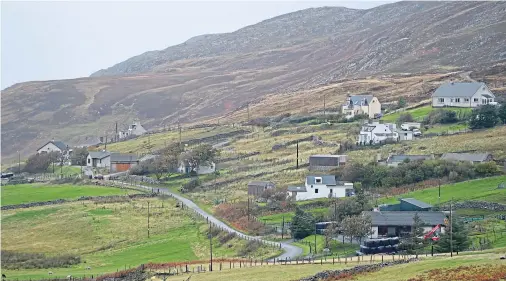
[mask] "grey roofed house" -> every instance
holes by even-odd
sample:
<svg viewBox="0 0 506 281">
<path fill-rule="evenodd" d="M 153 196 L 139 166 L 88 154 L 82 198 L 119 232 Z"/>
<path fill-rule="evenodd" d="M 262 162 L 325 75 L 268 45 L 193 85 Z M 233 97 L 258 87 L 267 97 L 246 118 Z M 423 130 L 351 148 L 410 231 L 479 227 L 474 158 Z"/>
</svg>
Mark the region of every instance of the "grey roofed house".
<svg viewBox="0 0 506 281">
<path fill-rule="evenodd" d="M 347 160 L 347 156 L 345 155 L 333 155 L 327 154 L 329 155 L 311 155 L 309 158 L 309 170 L 313 170 L 326 171 L 334 169 L 340 166 L 345 164 Z"/>
<path fill-rule="evenodd" d="M 471 97 L 482 87 L 486 85 L 481 82 L 452 82 L 443 84 L 433 93 L 433 97 Z"/>
<path fill-rule="evenodd" d="M 268 181 L 252 181 L 248 183 L 248 195 L 259 196 L 265 191 L 265 190 L 274 188 L 275 186 L 276 185 L 272 182 Z"/>
<path fill-rule="evenodd" d="M 354 105 L 366 105 L 371 103 L 371 100 L 375 97 L 372 95 L 353 95 L 349 97 L 350 99 L 350 103 L 352 103 Z"/>
<path fill-rule="evenodd" d="M 453 161 L 460 161 L 479 162 L 484 162 L 491 161 L 493 156 L 489 153 L 444 153 L 441 158 L 442 160 Z"/>
<path fill-rule="evenodd" d="M 312 185 L 316 184 L 316 178 L 318 178 L 318 177 L 322 179 L 322 183 L 317 183 L 320 184 L 334 186 L 336 185 L 336 181 L 335 176 L 329 175 L 324 175 L 322 176 L 307 176 L 306 179 L 306 184 L 308 185 Z"/>
<path fill-rule="evenodd" d="M 430 211 L 420 212 L 402 211 L 404 212 L 392 211 L 368 211 L 363 213 L 371 217 L 371 226 L 413 226 L 413 219 L 416 213 L 424 223 L 426 225 L 430 226 L 434 226 L 440 224 L 444 224 L 445 214 L 442 212 L 434 212 Z"/>
<path fill-rule="evenodd" d="M 135 154 L 129 154 L 115 153 L 111 153 L 110 156 L 111 157 L 110 160 L 111 163 L 116 162 L 114 163 L 122 162 L 124 163 L 137 162 L 137 155 Z"/>
<path fill-rule="evenodd" d="M 422 209 L 432 208 L 432 205 L 426 203 L 413 198 L 401 198 L 400 201 L 403 201 L 418 207 Z"/>
<path fill-rule="evenodd" d="M 307 192 L 307 190 L 305 186 L 289 186 L 288 189 L 289 192 Z"/>
<path fill-rule="evenodd" d="M 111 153 L 107 151 L 90 151 L 89 154 L 90 158 L 95 159 L 102 159 L 111 155 Z"/>
<path fill-rule="evenodd" d="M 432 155 L 393 155 L 389 156 L 386 162 L 388 163 L 399 162 L 403 162 L 407 159 L 409 159 L 409 161 L 428 160 L 433 158 Z"/>
<path fill-rule="evenodd" d="M 39 150 L 48 144 L 51 143 L 60 149 L 60 150 L 65 151 L 67 150 L 68 146 L 64 143 L 61 141 L 57 141 L 51 140 L 53 141 L 50 141 L 46 143 L 38 149 L 36 150 Z"/>
</svg>

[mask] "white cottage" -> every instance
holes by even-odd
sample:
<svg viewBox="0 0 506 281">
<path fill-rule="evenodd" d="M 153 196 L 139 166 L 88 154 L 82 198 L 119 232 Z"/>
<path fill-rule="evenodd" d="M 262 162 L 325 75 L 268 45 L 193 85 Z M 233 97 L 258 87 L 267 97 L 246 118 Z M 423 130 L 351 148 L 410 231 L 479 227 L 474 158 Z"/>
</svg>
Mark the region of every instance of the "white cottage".
<svg viewBox="0 0 506 281">
<path fill-rule="evenodd" d="M 69 149 L 69 146 L 60 141 L 57 141 L 53 140 L 48 142 L 37 150 L 37 152 L 38 154 L 43 153 L 47 153 L 56 152 L 65 154 Z"/>
<path fill-rule="evenodd" d="M 381 104 L 377 98 L 371 95 L 354 95 L 352 96 L 348 96 L 345 104 L 342 105 L 341 113 L 347 117 L 345 118 L 351 118 L 357 115 L 366 114 L 370 118 L 374 118 L 378 117 L 381 113 Z"/>
<path fill-rule="evenodd" d="M 323 176 L 310 176 L 306 177 L 305 186 L 301 187 L 296 187 L 292 186 L 288 187 L 289 196 L 293 199 L 297 201 L 307 200 L 319 198 L 328 198 L 332 197 L 337 198 L 346 197 L 351 195 L 353 191 L 353 183 L 345 182 L 340 182 L 336 181 L 335 177 L 331 175 L 325 175 Z"/>
<path fill-rule="evenodd" d="M 474 108 L 486 104 L 495 104 L 495 96 L 483 82 L 451 82 L 442 85 L 432 94 L 432 107 L 469 107 Z"/>
<path fill-rule="evenodd" d="M 378 144 L 384 142 L 388 140 L 397 142 L 399 139 L 399 134 L 397 131 L 396 124 L 387 123 L 385 124 L 381 124 L 378 122 L 374 122 L 369 124 L 365 124 L 361 129 L 360 134 L 359 132 L 358 142 L 366 145 L 373 144 Z M 406 139 L 410 138 L 408 135 Z"/>
</svg>

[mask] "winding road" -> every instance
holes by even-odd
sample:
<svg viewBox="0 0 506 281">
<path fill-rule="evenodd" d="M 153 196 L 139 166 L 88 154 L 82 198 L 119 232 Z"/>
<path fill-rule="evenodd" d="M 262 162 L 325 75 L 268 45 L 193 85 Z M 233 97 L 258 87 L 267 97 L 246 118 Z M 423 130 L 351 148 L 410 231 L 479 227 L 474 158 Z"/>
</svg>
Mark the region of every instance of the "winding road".
<svg viewBox="0 0 506 281">
<path fill-rule="evenodd" d="M 266 244 L 275 245 L 279 246 L 280 248 L 284 250 L 284 253 L 274 258 L 277 260 L 294 259 L 299 256 L 302 255 L 303 251 L 301 248 L 287 243 L 281 242 L 275 242 L 262 239 L 260 237 L 247 235 L 230 227 L 226 224 L 212 215 L 208 213 L 203 210 L 192 201 L 180 195 L 174 193 L 170 191 L 166 188 L 155 188 L 147 186 L 141 185 L 135 185 L 135 186 L 146 189 L 151 190 L 156 190 L 157 192 L 171 196 L 180 201 L 187 207 L 193 209 L 197 213 L 208 219 L 214 225 L 221 228 L 226 231 L 230 233 L 234 233 L 238 236 L 245 239 L 252 240 L 257 240 Z M 116 182 L 125 185 L 131 185 L 121 182 Z"/>
</svg>

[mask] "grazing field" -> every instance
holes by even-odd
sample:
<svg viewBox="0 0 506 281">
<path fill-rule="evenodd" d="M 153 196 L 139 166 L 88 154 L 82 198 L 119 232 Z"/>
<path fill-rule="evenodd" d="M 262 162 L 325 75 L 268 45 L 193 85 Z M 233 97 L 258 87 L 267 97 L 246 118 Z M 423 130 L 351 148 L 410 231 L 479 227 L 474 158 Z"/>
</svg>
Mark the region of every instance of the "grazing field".
<svg viewBox="0 0 506 281">
<path fill-rule="evenodd" d="M 87 185 L 79 185 L 63 184 L 59 185 L 53 184 L 48 184 L 37 183 L 33 184 L 24 184 L 1 186 L 1 192 L 2 196 L 1 201 L 2 205 L 8 205 L 28 203 L 54 200 L 59 199 L 76 199 L 82 196 L 96 196 L 119 195 L 124 195 L 128 193 L 140 193 L 140 192 L 129 190 L 123 190 L 118 188 Z"/>
<path fill-rule="evenodd" d="M 419 122 L 423 121 L 424 117 L 428 115 L 431 111 L 436 110 L 437 110 L 437 108 L 433 108 L 430 104 L 426 106 L 420 107 L 394 113 L 385 115 L 381 119 L 386 122 L 394 122 L 399 118 L 401 114 L 402 114 L 410 113 L 414 120 Z M 443 108 L 444 110 L 448 110 L 456 112 L 458 116 L 461 115 L 469 114 L 472 110 L 471 108 Z"/>
<path fill-rule="evenodd" d="M 68 175 L 77 175 L 81 174 L 81 168 L 78 166 L 60 166 L 55 164 L 54 169 L 54 174 L 61 175 L 59 174 Z M 49 173 L 53 173 L 53 166 L 51 165 L 50 164 L 46 172 Z"/>
<path fill-rule="evenodd" d="M 177 208 L 175 200 L 165 197 L 111 203 L 103 203 L 88 201 L 70 203 L 54 206 L 2 211 L 2 227 L 1 234 L 2 250 L 30 253 L 43 253 L 49 256 L 67 254 L 81 257 L 81 263 L 65 268 L 2 270 L 9 278 L 34 279 L 47 277 L 48 271 L 52 271 L 55 276 L 64 277 L 70 275 L 77 276 L 108 273 L 149 262 L 159 262 L 203 260 L 209 259 L 209 251 L 208 226 L 204 221 L 194 218 L 191 212 Z M 240 257 L 267 258 L 278 254 L 280 250 L 267 247 L 246 247 L 247 242 L 234 237 L 225 238 L 226 234 L 220 233 L 213 238 L 213 258 Z M 147 225 L 148 211 L 148 201 L 150 205 L 149 238 Z M 85 270 L 89 266 L 92 270 Z"/>
<path fill-rule="evenodd" d="M 343 243 L 339 241 L 335 240 L 330 240 L 329 245 L 330 255 L 334 257 L 341 257 L 346 256 L 355 255 L 356 251 L 359 250 L 359 245 L 347 243 Z M 303 256 L 307 256 L 311 253 L 314 253 L 314 249 L 315 235 L 311 235 L 293 244 L 303 248 Z M 317 254 L 322 254 L 322 252 L 325 247 L 325 237 L 322 235 L 316 235 L 316 243 L 317 247 L 316 248 Z"/>
<path fill-rule="evenodd" d="M 449 202 L 452 198 L 456 201 L 476 200 L 494 202 L 506 204 L 506 189 L 497 189 L 499 183 L 506 182 L 506 176 L 497 176 L 488 178 L 472 180 L 453 184 L 441 185 L 441 203 Z M 430 204 L 437 205 L 438 201 L 438 187 L 434 187 L 407 193 L 398 197 L 407 198 L 414 198 Z M 379 203 L 395 203 L 399 201 L 395 198 L 382 198 Z"/>
</svg>

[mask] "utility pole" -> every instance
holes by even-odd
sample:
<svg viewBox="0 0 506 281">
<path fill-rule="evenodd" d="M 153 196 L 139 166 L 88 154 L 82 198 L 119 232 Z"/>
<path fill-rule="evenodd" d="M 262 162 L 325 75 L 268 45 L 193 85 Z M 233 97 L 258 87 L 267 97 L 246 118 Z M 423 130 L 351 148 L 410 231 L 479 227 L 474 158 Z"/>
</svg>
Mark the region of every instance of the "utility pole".
<svg viewBox="0 0 506 281">
<path fill-rule="evenodd" d="M 250 221 L 250 199 L 248 195 L 247 209 L 248 217 L 248 221 Z"/>
<path fill-rule="evenodd" d="M 52 168 L 53 172 L 52 170 L 53 175 L 55 171 L 54 164 L 54 159 L 52 159 L 53 164 L 52 162 L 53 170 Z"/>
<path fill-rule="evenodd" d="M 296 169 L 299 169 L 299 144 L 297 139 L 296 146 L 296 152 L 297 150 L 296 155 L 297 158 L 296 163 Z"/>
<path fill-rule="evenodd" d="M 334 201 L 334 221 L 337 222 L 337 197 Z"/>
<path fill-rule="evenodd" d="M 148 208 L 147 224 L 148 239 L 149 237 L 150 239 L 150 202 L 147 202 Z"/>
<path fill-rule="evenodd" d="M 284 231 L 285 221 L 284 216 L 283 214 L 282 221 L 282 234 L 281 232 L 282 236 L 282 239 L 284 239 Z"/>
<path fill-rule="evenodd" d="M 247 104 L 247 113 L 248 123 L 250 120 L 250 114 L 249 105 L 249 101 Z"/>
<path fill-rule="evenodd" d="M 314 253 L 316 256 L 317 252 L 317 244 L 316 240 L 317 230 L 317 223 L 315 223 L 315 230 L 314 243 L 315 247 L 314 245 Z"/>
<path fill-rule="evenodd" d="M 20 151 L 18 151 L 18 173 L 20 174 L 21 173 L 20 164 Z"/>
<path fill-rule="evenodd" d="M 114 141 L 117 142 L 118 134 L 118 124 L 116 120 L 115 125 L 115 134 Z"/>
<path fill-rule="evenodd" d="M 438 205 L 440 204 L 441 192 L 441 179 L 438 179 Z"/>
<path fill-rule="evenodd" d="M 210 248 L 210 264 L 209 271 L 212 271 L 212 256 L 213 258 L 212 251 L 212 231 L 211 227 L 212 227 L 210 223 L 209 226 L 209 232 Z"/>
<path fill-rule="evenodd" d="M 182 131 L 180 123 L 178 123 L 179 135 L 179 142 L 180 150 L 182 150 L 182 146 L 181 133 L 182 135 L 181 131 Z"/>
<path fill-rule="evenodd" d="M 324 119 L 326 116 L 326 96 L 324 93 L 323 97 L 324 109 Z"/>
<path fill-rule="evenodd" d="M 105 139 L 105 143 L 104 150 L 108 149 L 107 148 L 107 145 L 108 137 L 106 134 Z"/>
<path fill-rule="evenodd" d="M 453 196 L 450 202 L 450 249 L 451 251 L 450 256 L 453 257 L 453 214 L 452 210 Z"/>
</svg>

